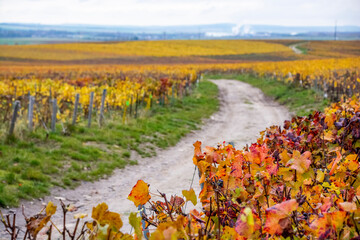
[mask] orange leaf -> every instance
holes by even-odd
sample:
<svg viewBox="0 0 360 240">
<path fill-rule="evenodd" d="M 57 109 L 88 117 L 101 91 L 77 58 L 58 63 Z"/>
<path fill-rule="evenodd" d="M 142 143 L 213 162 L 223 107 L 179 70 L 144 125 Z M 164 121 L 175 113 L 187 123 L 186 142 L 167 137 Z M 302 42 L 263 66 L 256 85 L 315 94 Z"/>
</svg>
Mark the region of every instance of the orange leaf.
<svg viewBox="0 0 360 240">
<path fill-rule="evenodd" d="M 133 201 L 136 207 L 140 206 L 138 205 L 142 205 L 146 204 L 147 201 L 151 199 L 150 195 L 149 194 L 149 187 L 147 183 L 146 183 L 142 180 L 138 180 L 136 184 L 133 188 L 128 197 L 129 200 Z"/>
<path fill-rule="evenodd" d="M 244 160 L 242 155 L 240 154 L 236 154 L 232 164 L 232 168 L 231 175 L 237 178 L 241 178 L 243 174 L 242 168 L 243 162 Z"/>
<path fill-rule="evenodd" d="M 302 174 L 308 170 L 311 163 L 311 159 L 310 161 L 311 156 L 311 152 L 307 151 L 300 155 L 300 152 L 296 151 L 294 151 L 293 154 L 293 158 L 292 163 L 290 159 L 291 164 L 290 168 L 291 168 L 298 171 L 298 173 Z"/>
<path fill-rule="evenodd" d="M 200 141 L 196 141 L 193 145 L 195 147 L 194 152 L 193 162 L 195 166 L 196 165 L 197 167 L 198 163 L 199 158 L 203 157 L 202 156 L 201 147 L 201 143 Z"/>
<path fill-rule="evenodd" d="M 270 234 L 274 234 L 281 235 L 284 230 L 289 228 L 287 218 L 291 212 L 297 209 L 298 205 L 297 201 L 293 199 L 275 205 L 274 206 L 267 209 L 266 210 L 266 220 L 264 230 Z"/>
<path fill-rule="evenodd" d="M 334 172 L 337 166 L 337 165 L 341 159 L 342 157 L 339 151 L 336 152 L 337 156 L 336 159 L 333 160 L 331 164 L 332 164 L 331 171 L 330 169 L 329 175 L 332 175 Z"/>
</svg>

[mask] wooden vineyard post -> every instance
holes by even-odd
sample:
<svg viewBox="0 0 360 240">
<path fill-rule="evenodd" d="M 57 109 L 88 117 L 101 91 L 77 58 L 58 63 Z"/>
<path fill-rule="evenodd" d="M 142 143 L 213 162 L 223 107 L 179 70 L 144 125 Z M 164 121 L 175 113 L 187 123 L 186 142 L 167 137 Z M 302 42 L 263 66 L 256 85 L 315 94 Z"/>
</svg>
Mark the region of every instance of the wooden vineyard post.
<svg viewBox="0 0 360 240">
<path fill-rule="evenodd" d="M 163 93 L 161 92 L 160 91 L 159 100 L 159 105 L 162 106 L 162 102 L 163 96 L 162 98 Z"/>
<path fill-rule="evenodd" d="M 140 106 L 143 106 L 144 108 L 144 103 L 146 108 L 145 98 L 146 94 L 145 92 L 144 92 L 142 97 L 141 100 Z"/>
<path fill-rule="evenodd" d="M 73 125 L 77 124 L 76 123 L 77 115 L 79 100 L 80 95 L 78 92 L 75 97 L 75 102 L 73 115 L 72 124 Z"/>
<path fill-rule="evenodd" d="M 132 110 L 133 106 L 132 108 L 133 104 L 133 95 L 131 95 L 130 108 L 130 117 L 132 116 L 132 112 L 133 108 Z"/>
<path fill-rule="evenodd" d="M 171 106 L 175 105 L 174 104 L 174 84 L 172 87 L 172 91 L 171 102 Z"/>
<path fill-rule="evenodd" d="M 28 115 L 28 126 L 30 131 L 34 130 L 33 129 L 33 113 L 35 98 L 34 96 L 30 96 L 29 94 L 29 98 Z"/>
<path fill-rule="evenodd" d="M 182 100 L 183 98 L 183 86 L 182 85 L 178 85 L 178 98 Z"/>
<path fill-rule="evenodd" d="M 17 96 L 17 86 L 15 86 L 14 89 L 14 102 L 16 100 Z M 15 105 L 15 102 L 14 103 Z"/>
<path fill-rule="evenodd" d="M 14 133 L 15 125 L 19 109 L 20 109 L 20 101 L 16 100 L 14 103 L 13 114 L 11 120 L 9 132 L 9 135 L 13 135 Z"/>
<path fill-rule="evenodd" d="M 92 114 L 93 104 L 94 96 L 94 92 L 91 92 L 90 95 L 90 101 L 88 111 L 88 126 L 90 129 L 91 125 L 91 120 Z"/>
<path fill-rule="evenodd" d="M 99 122 L 100 126 L 103 124 L 104 118 L 104 109 L 106 94 L 107 90 L 105 89 L 104 88 L 101 101 L 100 112 Z"/>
<path fill-rule="evenodd" d="M 144 220 L 141 221 L 142 225 L 143 233 L 145 239 L 148 240 L 149 238 L 149 230 L 146 226 L 146 221 Z M 140 210 L 140 215 L 142 219 L 145 219 L 147 215 L 146 214 L 145 210 L 145 206 L 140 204 L 138 207 L 139 212 Z"/>
<path fill-rule="evenodd" d="M 52 109 L 51 124 L 51 131 L 54 132 L 55 132 L 56 123 L 57 107 L 57 101 L 58 100 L 54 99 L 52 101 Z"/>
<path fill-rule="evenodd" d="M 135 120 L 137 118 L 138 114 L 138 103 L 139 105 L 138 101 L 139 103 L 138 94 L 136 94 L 135 109 Z"/>
</svg>

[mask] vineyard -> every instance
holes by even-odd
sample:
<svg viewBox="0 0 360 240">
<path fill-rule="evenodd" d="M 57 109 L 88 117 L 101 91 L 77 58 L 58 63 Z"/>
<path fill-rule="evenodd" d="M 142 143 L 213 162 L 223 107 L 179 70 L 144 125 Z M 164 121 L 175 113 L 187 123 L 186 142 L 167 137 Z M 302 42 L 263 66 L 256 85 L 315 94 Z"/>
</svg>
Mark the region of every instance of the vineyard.
<svg viewBox="0 0 360 240">
<path fill-rule="evenodd" d="M 183 40 L 175 40 L 171 41 L 135 41 L 115 43 L 83 43 L 36 45 L 14 46 L 0 46 L 0 57 L 5 58 L 31 59 L 38 60 L 68 60 L 112 58 L 124 56 L 146 56 L 159 57 L 182 56 L 197 56 L 234 55 L 254 53 L 285 52 L 292 52 L 288 47 L 278 44 L 253 41 L 225 40 L 208 41 L 208 40 L 195 41 Z"/>
<path fill-rule="evenodd" d="M 83 222 L 84 214 L 76 214 L 76 225 L 58 227 L 50 220 L 57 208 L 51 201 L 38 215 L 26 217 L 26 229 L 21 233 L 15 222 L 16 215 L 1 215 L 3 226 L 13 239 L 20 237 L 35 239 L 38 234 L 60 236 L 66 239 L 204 239 L 356 239 L 360 237 L 359 211 L 360 183 L 359 179 L 360 123 L 360 48 L 358 42 L 309 42 L 301 44 L 308 49 L 308 55 L 296 56 L 288 46 L 288 41 L 201 40 L 197 41 L 142 41 L 111 43 L 80 43 L 15 46 L 0 46 L 0 206 L 19 205 L 19 200 L 44 196 L 53 186 L 74 187 L 82 180 L 96 180 L 110 175 L 115 168 L 121 168 L 128 164 L 137 164 L 129 157 L 135 153 L 143 158 L 156 155 L 156 148 L 164 148 L 175 144 L 182 136 L 198 127 L 202 120 L 218 110 L 217 93 L 214 85 L 204 80 L 204 76 L 213 74 L 228 75 L 248 74 L 265 80 L 274 80 L 295 89 L 307 89 L 334 103 L 323 112 L 316 111 L 308 116 L 298 116 L 280 126 L 273 126 L 263 131 L 257 142 L 240 150 L 227 143 L 201 149 L 201 143 L 196 141 L 193 162 L 199 172 L 201 192 L 197 197 L 193 189 L 184 190 L 181 197 L 149 192 L 149 183 L 139 180 L 128 197 L 139 209 L 140 215 L 130 214 L 129 221 L 135 233 L 120 232 L 123 223 L 119 213 L 110 212 L 106 204 L 102 203 L 92 209 L 92 222 Z M 65 223 L 67 213 L 76 211 L 76 207 L 60 201 Z M 130 64 L 117 64 L 118 59 L 136 61 Z M 197 207 L 187 212 L 189 202 Z M 142 58 L 146 58 L 152 64 L 142 64 Z M 166 61 L 177 58 L 174 64 Z M 111 59 L 115 64 L 104 64 Z"/>
<path fill-rule="evenodd" d="M 106 113 L 112 111 L 122 112 L 124 124 L 127 114 L 137 117 L 139 108 L 142 107 L 150 108 L 154 101 L 160 101 L 160 104 L 168 104 L 176 98 L 184 96 L 194 85 L 199 77 L 196 72 L 190 69 L 179 70 L 175 69 L 170 70 L 152 69 L 141 71 L 135 71 L 135 69 L 122 71 L 119 68 L 112 71 L 102 70 L 95 71 L 86 71 L 48 72 L 44 73 L 38 72 L 25 74 L 25 77 L 19 77 L 15 80 L 13 76 L 5 76 L 0 85 L 2 100 L 1 109 L 3 122 L 9 121 L 12 115 L 11 110 L 12 104 L 16 99 L 23 108 L 18 111 L 34 118 L 29 120 L 32 124 L 30 128 L 39 126 L 44 127 L 50 122 L 51 118 L 59 119 L 65 124 L 67 119 L 72 119 L 73 126 L 81 115 L 82 116 L 89 119 L 89 127 L 91 123 L 90 120 L 93 107 L 100 110 L 99 117 L 103 118 Z M 29 115 L 30 98 L 34 97 L 35 108 L 31 107 L 31 114 Z M 52 104 L 56 100 L 56 106 Z M 53 121 L 52 126 L 55 126 Z"/>
<path fill-rule="evenodd" d="M 323 113 L 315 112 L 307 117 L 296 117 L 289 121 L 285 121 L 283 127 L 274 126 L 263 131 L 257 143 L 238 151 L 231 145 L 221 144 L 216 147 L 207 147 L 202 151 L 200 142 L 196 142 L 193 161 L 199 170 L 202 191 L 197 198 L 193 189 L 181 191 L 184 197 L 175 196 L 167 197 L 165 193 L 150 194 L 149 185 L 140 179 L 134 187 L 128 197 L 140 210 L 140 216 L 130 214 L 129 221 L 134 230 L 134 234 L 120 232 L 123 223 L 119 214 L 109 211 L 107 204 L 102 203 L 92 209 L 92 222 L 85 222 L 81 228 L 80 220 L 87 215 L 80 213 L 75 215 L 76 225 L 74 229 L 68 229 L 65 223 L 61 231 L 52 223 L 46 232 L 50 239 L 53 231 L 71 239 L 85 237 L 91 239 L 140 239 L 144 237 L 148 239 L 256 239 L 264 238 L 279 239 L 291 238 L 302 239 L 314 238 L 325 239 L 354 239 L 360 235 L 358 223 L 360 186 L 359 173 L 360 106 L 357 100 L 348 101 L 334 104 Z M 56 207 L 51 201 L 46 207 L 45 212 L 28 218 L 25 237 L 35 238 L 56 211 Z M 19 232 L 14 215 L 12 224 L 10 216 L 2 217 L 4 225 L 12 239 L 16 239 Z M 77 210 L 74 206 L 61 203 L 64 221 L 67 213 Z M 195 209 L 186 212 L 186 206 L 189 201 L 195 206 L 199 200 L 202 206 L 201 212 Z M 151 201 L 152 195 L 159 195 L 163 201 Z M 149 204 L 145 211 L 144 204 Z"/>
<path fill-rule="evenodd" d="M 128 112 L 136 117 L 140 106 L 150 107 L 154 99 L 164 105 L 173 102 L 175 98 L 188 94 L 190 88 L 199 80 L 201 75 L 205 73 L 249 73 L 264 77 L 271 78 L 291 84 L 324 92 L 325 97 L 333 101 L 338 101 L 344 97 L 360 96 L 360 58 L 343 58 L 341 59 L 305 60 L 280 62 L 228 64 L 179 65 L 167 66 L 144 66 L 139 69 L 137 65 L 129 66 L 94 66 L 90 65 L 41 67 L 0 67 L 0 75 L 1 117 L 4 123 L 9 122 L 12 116 L 11 107 L 14 101 L 18 100 L 21 107 L 20 113 L 28 114 L 29 103 L 32 95 L 36 104 L 31 110 L 36 114 L 30 114 L 34 119 L 29 119 L 31 128 L 38 126 L 45 127 L 50 121 L 52 115 L 65 123 L 71 120 L 74 125 L 79 117 L 88 118 L 92 108 L 100 110 L 99 118 L 103 118 L 104 113 L 114 111 L 124 115 L 124 122 Z M 51 105 L 56 100 L 56 106 Z M 77 102 L 75 97 L 79 94 Z"/>
</svg>

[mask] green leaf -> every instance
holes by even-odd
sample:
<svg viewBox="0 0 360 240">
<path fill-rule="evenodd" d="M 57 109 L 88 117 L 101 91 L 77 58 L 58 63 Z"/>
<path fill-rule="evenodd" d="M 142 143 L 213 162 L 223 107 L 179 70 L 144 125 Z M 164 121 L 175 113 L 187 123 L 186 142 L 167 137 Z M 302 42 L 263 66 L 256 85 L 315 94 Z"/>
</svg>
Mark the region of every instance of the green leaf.
<svg viewBox="0 0 360 240">
<path fill-rule="evenodd" d="M 142 239 L 143 233 L 142 234 L 141 221 L 141 217 L 137 217 L 137 213 L 130 213 L 129 220 L 130 225 L 134 228 L 135 232 L 136 235 L 138 239 Z"/>
</svg>

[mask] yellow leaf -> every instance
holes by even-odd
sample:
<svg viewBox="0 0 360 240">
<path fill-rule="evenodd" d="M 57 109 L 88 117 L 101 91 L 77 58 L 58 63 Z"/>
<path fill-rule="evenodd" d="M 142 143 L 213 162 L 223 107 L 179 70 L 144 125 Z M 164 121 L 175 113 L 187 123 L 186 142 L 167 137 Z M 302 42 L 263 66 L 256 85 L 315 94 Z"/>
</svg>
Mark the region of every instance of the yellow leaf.
<svg viewBox="0 0 360 240">
<path fill-rule="evenodd" d="M 97 206 L 93 208 L 92 214 L 92 218 L 98 221 L 100 225 L 104 225 L 108 224 L 110 229 L 111 228 L 114 227 L 118 230 L 122 227 L 123 224 L 121 218 L 120 219 L 120 214 L 113 212 L 108 211 L 108 206 L 106 203 L 102 203 Z"/>
<path fill-rule="evenodd" d="M 283 176 L 283 178 L 285 181 L 289 181 L 293 180 L 294 176 L 293 170 L 289 168 L 281 168 L 283 167 L 279 168 L 278 175 Z"/>
<path fill-rule="evenodd" d="M 182 191 L 182 194 L 185 196 L 186 200 L 187 201 L 191 201 L 195 207 L 196 203 L 197 205 L 197 198 L 195 192 L 193 188 L 192 187 L 189 191 L 185 190 Z"/>
<path fill-rule="evenodd" d="M 281 160 L 284 165 L 286 165 L 286 164 L 290 159 L 290 157 L 287 151 L 285 150 L 284 149 L 280 155 L 279 155 Z"/>
<path fill-rule="evenodd" d="M 319 182 L 323 182 L 325 174 L 323 174 L 325 173 L 320 170 L 317 170 L 317 175 L 316 180 Z"/>
<path fill-rule="evenodd" d="M 47 216 L 51 216 L 51 215 L 55 214 L 57 207 L 58 206 L 56 206 L 50 201 L 47 206 L 46 209 L 46 214 Z"/>
<path fill-rule="evenodd" d="M 93 207 L 92 214 L 92 216 L 91 217 L 96 220 L 99 220 L 104 213 L 108 210 L 108 206 L 107 204 L 103 202 L 104 203 L 99 204 L 95 207 Z"/>
</svg>

